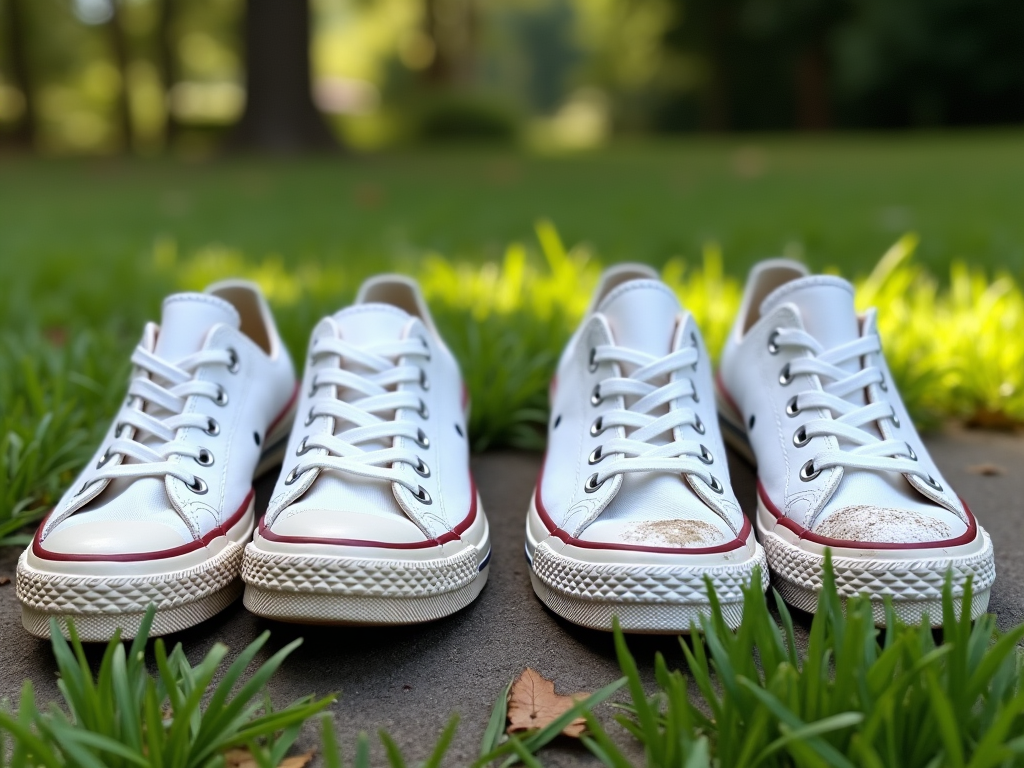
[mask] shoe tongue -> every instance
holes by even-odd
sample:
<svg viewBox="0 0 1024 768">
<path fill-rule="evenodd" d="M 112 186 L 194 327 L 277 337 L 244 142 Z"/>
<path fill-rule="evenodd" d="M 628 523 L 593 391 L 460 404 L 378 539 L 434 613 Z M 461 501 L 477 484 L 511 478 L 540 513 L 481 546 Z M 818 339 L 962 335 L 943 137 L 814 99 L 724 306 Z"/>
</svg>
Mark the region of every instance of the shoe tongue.
<svg viewBox="0 0 1024 768">
<path fill-rule="evenodd" d="M 791 281 L 781 286 L 767 296 L 761 306 L 761 316 L 767 314 L 783 303 L 793 303 L 800 313 L 805 331 L 811 335 L 827 350 L 860 337 L 860 325 L 854 304 L 854 288 L 848 281 L 833 276 L 811 276 Z"/>
<path fill-rule="evenodd" d="M 597 311 L 604 315 L 611 329 L 616 345 L 661 357 L 670 354 L 676 329 L 677 318 L 681 311 L 680 303 L 672 290 L 659 281 L 642 279 L 627 282 L 611 291 L 598 305 Z"/>
<path fill-rule="evenodd" d="M 201 349 L 211 328 L 220 323 L 236 329 L 240 328 L 240 317 L 236 309 L 226 301 L 208 294 L 192 293 L 183 293 L 170 296 L 163 303 L 160 328 L 155 347 L 155 354 L 165 360 L 174 363 Z"/>
<path fill-rule="evenodd" d="M 399 308 L 389 304 L 368 303 L 351 306 L 340 311 L 332 317 L 338 328 L 340 338 L 358 347 L 403 339 L 405 330 L 411 318 L 406 312 Z"/>
</svg>

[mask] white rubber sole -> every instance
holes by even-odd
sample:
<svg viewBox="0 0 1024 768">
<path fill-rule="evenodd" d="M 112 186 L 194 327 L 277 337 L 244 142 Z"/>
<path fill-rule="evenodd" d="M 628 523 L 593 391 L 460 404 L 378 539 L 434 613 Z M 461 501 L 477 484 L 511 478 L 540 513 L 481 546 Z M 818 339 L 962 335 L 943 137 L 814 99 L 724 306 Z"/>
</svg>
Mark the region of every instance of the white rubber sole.
<svg viewBox="0 0 1024 768">
<path fill-rule="evenodd" d="M 743 589 L 751 584 L 755 569 L 760 568 L 767 586 L 767 565 L 764 552 L 751 531 L 745 546 L 729 552 L 703 555 L 648 553 L 623 550 L 581 548 L 568 544 L 549 534 L 532 501 L 527 518 L 527 556 L 533 588 L 540 600 L 555 613 L 571 622 L 592 629 L 611 631 L 613 617 L 617 617 L 622 630 L 629 633 L 678 634 L 700 628 L 700 618 L 712 615 L 706 582 L 711 581 L 727 625 L 736 629 L 743 619 Z"/>
<path fill-rule="evenodd" d="M 60 573 L 41 566 L 51 564 L 32 556 L 30 550 L 22 553 L 17 567 L 16 592 L 22 604 L 22 621 L 25 629 L 35 636 L 46 638 L 50 636 L 50 618 L 56 619 L 64 635 L 68 637 L 67 622 L 73 620 L 78 636 L 84 641 L 107 642 L 119 628 L 123 638 L 135 637 L 148 606 L 155 605 L 157 610 L 149 636 L 159 636 L 191 627 L 221 611 L 237 598 L 242 589 L 238 579 L 245 543 L 251 535 L 254 517 L 252 500 L 248 511 L 226 536 L 214 539 L 205 549 L 216 553 L 193 565 L 178 569 L 181 558 L 154 560 L 144 564 L 151 572 L 136 574 L 113 574 L 118 563 L 104 562 L 89 563 L 97 569 L 95 574 Z"/>
<path fill-rule="evenodd" d="M 266 541 L 258 535 L 245 549 L 241 576 L 245 583 L 244 606 L 259 616 L 280 621 L 313 624 L 376 626 L 413 624 L 440 619 L 461 610 L 473 602 L 485 586 L 489 573 L 490 545 L 488 524 L 478 499 L 477 519 L 460 540 L 422 550 L 377 549 L 323 545 L 287 544 Z"/>
<path fill-rule="evenodd" d="M 73 620 L 78 637 L 83 641 L 107 642 L 119 628 L 122 638 L 131 639 L 137 634 L 146 610 L 153 604 L 156 610 L 150 636 L 160 636 L 192 627 L 222 611 L 238 598 L 243 589 L 239 578 L 245 545 L 252 537 L 255 519 L 253 498 L 245 514 L 225 535 L 214 539 L 203 548 L 179 557 L 124 563 L 110 561 L 76 562 L 65 565 L 35 557 L 28 548 L 21 556 L 17 567 L 16 594 L 22 605 L 22 623 L 26 630 L 37 637 L 50 638 L 50 620 L 55 618 L 64 636 L 68 637 L 67 620 Z M 256 472 L 257 477 L 279 464 L 291 426 L 294 409 L 277 426 L 267 440 L 267 446 Z"/>
<path fill-rule="evenodd" d="M 986 612 L 995 575 L 994 554 L 990 538 L 981 527 L 975 540 L 961 546 L 929 549 L 874 549 L 827 547 L 804 539 L 778 523 L 759 498 L 756 525 L 759 538 L 765 550 L 773 585 L 788 605 L 809 612 L 815 612 L 822 587 L 826 549 L 831 549 L 832 565 L 838 594 L 843 601 L 858 594 L 869 597 L 875 624 L 883 627 L 886 622 L 886 600 L 891 601 L 895 615 L 907 624 L 919 624 L 926 619 L 932 627 L 942 624 L 942 595 L 946 580 L 950 578 L 955 614 L 961 616 L 964 590 L 968 579 L 972 582 L 971 618 L 975 619 Z M 726 442 L 756 467 L 756 458 L 745 436 L 742 420 L 720 396 L 718 406 Z"/>
</svg>

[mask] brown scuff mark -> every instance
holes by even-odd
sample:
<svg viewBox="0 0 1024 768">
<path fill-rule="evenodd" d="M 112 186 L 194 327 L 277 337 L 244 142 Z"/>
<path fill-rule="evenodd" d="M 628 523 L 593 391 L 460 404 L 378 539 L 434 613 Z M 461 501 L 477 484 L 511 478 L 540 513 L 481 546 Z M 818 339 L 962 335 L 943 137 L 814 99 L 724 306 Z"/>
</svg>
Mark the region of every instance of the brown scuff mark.
<svg viewBox="0 0 1024 768">
<path fill-rule="evenodd" d="M 935 541 L 951 538 L 953 532 L 946 523 L 915 511 L 860 505 L 839 509 L 813 531 L 818 535 L 839 540 L 886 543 L 913 543 Z"/>
<path fill-rule="evenodd" d="M 700 520 L 690 520 L 677 519 L 640 523 L 627 530 L 622 537 L 629 542 L 651 544 L 681 548 L 713 545 L 722 542 L 723 537 L 715 526 Z"/>
</svg>

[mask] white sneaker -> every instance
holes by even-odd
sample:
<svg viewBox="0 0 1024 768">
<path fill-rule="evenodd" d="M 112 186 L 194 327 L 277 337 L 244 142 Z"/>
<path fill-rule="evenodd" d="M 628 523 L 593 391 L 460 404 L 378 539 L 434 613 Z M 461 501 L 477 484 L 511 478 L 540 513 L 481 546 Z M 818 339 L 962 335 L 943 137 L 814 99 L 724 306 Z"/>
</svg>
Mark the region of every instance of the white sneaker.
<svg viewBox="0 0 1024 768">
<path fill-rule="evenodd" d="M 840 277 L 808 276 L 802 264 L 774 259 L 756 266 L 749 276 L 741 311 L 724 350 L 717 380 L 719 407 L 731 443 L 758 465 L 758 532 L 783 599 L 802 610 L 813 611 L 820 591 L 825 548 L 831 549 L 837 586 L 841 597 L 862 593 L 871 596 L 876 622 L 885 622 L 884 597 L 891 597 L 897 614 L 906 621 L 918 623 L 926 612 L 933 624 L 942 622 L 941 595 L 947 572 L 952 572 L 954 595 L 961 595 L 967 578 L 973 577 L 972 618 L 985 611 L 995 574 L 991 540 L 933 462 L 907 414 L 884 359 L 873 309 L 860 316 L 855 312 L 853 287 Z"/>
<path fill-rule="evenodd" d="M 267 512 L 243 558 L 244 604 L 257 615 L 281 620 L 317 623 L 383 625 L 421 622 L 446 616 L 472 603 L 487 581 L 490 552 L 488 525 L 470 473 L 466 421 L 466 393 L 457 363 L 439 336 L 416 283 L 403 277 L 383 276 L 364 283 L 354 305 L 322 320 L 313 331 L 298 413 L 281 474 Z"/>
<path fill-rule="evenodd" d="M 134 365 L 127 398 L 93 458 L 43 523 L 17 566 L 17 587 L 25 628 L 35 636 L 49 636 L 49 618 L 74 619 L 78 634 L 85 640 L 107 641 L 119 627 L 124 637 L 134 636 L 147 606 L 155 603 L 157 611 L 151 634 L 159 635 L 193 626 L 228 606 L 241 592 L 239 576 L 243 549 L 254 527 L 252 478 L 278 461 L 291 424 L 297 392 L 292 362 L 280 341 L 267 304 L 256 286 L 237 281 L 212 285 L 205 294 L 183 293 L 165 299 L 160 327 L 150 322 L 131 358 Z"/>
<path fill-rule="evenodd" d="M 742 586 L 749 584 L 755 567 L 764 567 L 764 553 L 732 493 L 726 457 L 716 418 L 710 361 L 693 317 L 681 308 L 674 293 L 647 266 L 625 265 L 606 270 L 586 316 L 562 355 L 551 391 L 552 413 L 546 458 L 527 517 L 526 548 L 534 591 L 556 613 L 577 624 L 608 631 L 616 614 L 624 630 L 636 632 L 686 632 L 710 611 L 705 579 L 711 579 L 729 625 L 738 626 L 742 617 Z"/>
</svg>

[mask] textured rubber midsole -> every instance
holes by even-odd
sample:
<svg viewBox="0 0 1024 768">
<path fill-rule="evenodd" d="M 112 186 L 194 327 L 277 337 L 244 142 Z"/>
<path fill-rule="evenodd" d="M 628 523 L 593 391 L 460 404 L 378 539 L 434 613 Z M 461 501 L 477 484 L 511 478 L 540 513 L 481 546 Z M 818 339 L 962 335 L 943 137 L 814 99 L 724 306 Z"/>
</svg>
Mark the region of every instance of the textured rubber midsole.
<svg viewBox="0 0 1024 768">
<path fill-rule="evenodd" d="M 617 616 L 624 630 L 635 632 L 684 632 L 699 624 L 699 616 L 711 614 L 707 585 L 709 579 L 730 626 L 737 626 L 742 617 L 743 589 L 751 584 L 755 570 L 761 568 L 763 589 L 767 587 L 767 565 L 764 552 L 751 531 L 743 548 L 713 555 L 642 553 L 623 550 L 583 549 L 567 545 L 549 534 L 540 519 L 535 506 L 532 502 L 527 519 L 527 551 L 534 590 L 545 604 L 564 618 L 587 627 L 610 630 L 612 615 Z"/>
<path fill-rule="evenodd" d="M 485 565 L 466 583 L 454 589 L 428 594 L 410 595 L 406 594 L 394 595 L 354 594 L 340 592 L 324 593 L 289 591 L 278 589 L 268 589 L 252 584 L 246 584 L 243 603 L 252 612 L 263 617 L 282 621 L 320 624 L 375 626 L 412 624 L 439 619 L 463 609 L 475 600 L 485 585 L 489 575 L 489 565 Z"/>
</svg>

